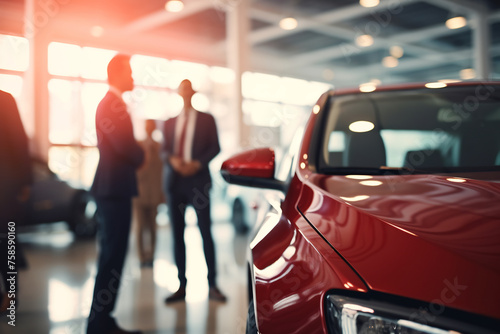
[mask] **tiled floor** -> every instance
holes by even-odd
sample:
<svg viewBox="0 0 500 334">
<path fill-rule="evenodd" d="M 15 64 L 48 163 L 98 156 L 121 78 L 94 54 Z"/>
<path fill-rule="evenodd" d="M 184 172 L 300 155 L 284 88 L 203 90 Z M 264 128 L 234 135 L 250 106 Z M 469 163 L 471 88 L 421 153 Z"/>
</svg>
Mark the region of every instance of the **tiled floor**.
<svg viewBox="0 0 500 334">
<path fill-rule="evenodd" d="M 139 329 L 146 333 L 236 334 L 245 332 L 247 308 L 246 271 L 245 262 L 247 237 L 236 235 L 231 224 L 224 220 L 215 219 L 212 230 L 216 245 L 218 268 L 218 285 L 228 298 L 227 304 L 207 300 L 208 289 L 206 278 L 206 270 L 199 231 L 194 216 L 188 214 L 188 226 L 186 230 L 188 287 L 186 301 L 166 306 L 163 299 L 176 289 L 178 284 L 176 268 L 173 262 L 170 226 L 166 223 L 159 227 L 156 257 L 154 268 L 140 269 L 134 239 L 131 240 L 115 316 L 121 326 L 127 329 Z M 0 333 L 39 333 L 62 334 L 84 333 L 86 320 L 90 305 L 95 273 L 96 245 L 94 240 L 75 241 L 62 223 L 43 230 L 20 234 L 19 238 L 23 241 L 29 269 L 19 273 L 19 307 L 16 314 L 16 327 L 9 326 L 6 316 L 0 317 Z"/>
</svg>

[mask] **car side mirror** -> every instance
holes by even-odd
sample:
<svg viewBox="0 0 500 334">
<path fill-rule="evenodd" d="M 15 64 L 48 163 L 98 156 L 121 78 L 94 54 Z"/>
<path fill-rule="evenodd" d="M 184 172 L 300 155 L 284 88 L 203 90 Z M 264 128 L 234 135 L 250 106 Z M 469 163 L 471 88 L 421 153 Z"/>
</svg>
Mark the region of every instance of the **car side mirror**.
<svg viewBox="0 0 500 334">
<path fill-rule="evenodd" d="M 284 182 L 277 180 L 274 175 L 275 171 L 275 154 L 273 149 L 269 148 L 259 148 L 242 152 L 242 153 L 235 155 L 224 161 L 221 167 L 221 175 L 228 183 L 252 187 L 280 190 L 281 191 L 285 191 L 285 186 Z"/>
</svg>

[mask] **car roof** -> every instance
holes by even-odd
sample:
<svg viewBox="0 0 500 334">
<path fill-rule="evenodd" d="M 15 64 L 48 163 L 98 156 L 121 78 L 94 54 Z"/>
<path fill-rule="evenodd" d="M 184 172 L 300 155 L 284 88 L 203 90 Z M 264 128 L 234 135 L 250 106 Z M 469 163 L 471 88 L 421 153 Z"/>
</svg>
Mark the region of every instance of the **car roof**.
<svg viewBox="0 0 500 334">
<path fill-rule="evenodd" d="M 360 87 L 356 87 L 335 89 L 331 89 L 324 93 L 330 96 L 348 95 L 355 94 L 368 94 L 372 92 L 385 92 L 407 90 L 425 89 L 429 83 L 441 83 L 447 85 L 439 88 L 450 87 L 461 87 L 485 85 L 500 85 L 500 81 L 490 81 L 487 80 L 483 81 L 470 81 L 448 82 L 443 81 L 411 83 L 399 84 L 374 86 L 374 90 L 367 92 L 360 91 Z"/>
</svg>

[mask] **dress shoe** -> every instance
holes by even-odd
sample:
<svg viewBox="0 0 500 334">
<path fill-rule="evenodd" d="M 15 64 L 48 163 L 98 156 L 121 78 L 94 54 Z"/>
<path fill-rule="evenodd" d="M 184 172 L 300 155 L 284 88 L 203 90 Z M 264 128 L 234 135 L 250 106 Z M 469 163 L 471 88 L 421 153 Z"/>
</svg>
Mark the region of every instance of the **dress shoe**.
<svg viewBox="0 0 500 334">
<path fill-rule="evenodd" d="M 142 334 L 142 332 L 138 330 L 131 330 L 131 331 L 120 328 L 112 318 L 111 322 L 113 323 L 107 325 L 103 328 L 102 324 L 101 326 L 94 324 L 93 324 L 92 328 L 87 328 L 87 334 L 105 334 L 103 333 L 110 334 Z"/>
<path fill-rule="evenodd" d="M 226 302 L 227 300 L 226 296 L 216 287 L 215 286 L 209 288 L 209 299 L 216 301 L 222 302 Z"/>
<path fill-rule="evenodd" d="M 165 299 L 165 303 L 171 303 L 175 302 L 182 301 L 185 299 L 186 293 L 185 287 L 180 287 L 177 291 Z"/>
</svg>

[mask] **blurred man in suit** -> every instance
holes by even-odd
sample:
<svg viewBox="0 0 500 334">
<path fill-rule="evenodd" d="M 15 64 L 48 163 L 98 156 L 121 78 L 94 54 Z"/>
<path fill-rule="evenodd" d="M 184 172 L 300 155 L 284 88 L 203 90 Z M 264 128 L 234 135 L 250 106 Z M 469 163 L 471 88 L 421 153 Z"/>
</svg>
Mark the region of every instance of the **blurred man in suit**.
<svg viewBox="0 0 500 334">
<path fill-rule="evenodd" d="M 28 200 L 31 184 L 33 180 L 28 138 L 25 132 L 19 113 L 16 102 L 12 95 L 0 90 L 0 132 L 2 136 L 0 143 L 0 257 L 0 275 L 3 280 L 4 287 L 9 291 L 11 284 L 8 280 L 10 276 L 7 272 L 16 272 L 22 258 L 21 246 L 16 239 L 14 244 L 8 245 L 8 237 L 9 227 L 14 229 L 19 225 L 23 215 L 22 204 Z M 12 303 L 16 307 L 16 301 L 13 293 L 0 293 L 0 313 L 5 311 Z M 15 253 L 14 258 L 10 258 L 15 265 L 11 269 L 8 262 L 9 256 L 9 250 Z M 18 292 L 16 283 L 19 278 L 15 278 L 14 283 L 16 296 Z"/>
<path fill-rule="evenodd" d="M 145 153 L 145 159 L 144 163 L 137 172 L 137 176 L 139 192 L 139 196 L 133 199 L 133 203 L 136 226 L 137 245 L 139 258 L 141 263 L 141 267 L 153 267 L 153 262 L 156 243 L 156 218 L 158 211 L 158 205 L 165 201 L 162 188 L 162 171 L 163 165 L 160 156 L 160 143 L 153 139 L 153 133 L 156 129 L 156 122 L 152 119 L 147 119 L 145 123 L 145 128 L 147 137 L 143 140 L 139 142 Z"/>
<path fill-rule="evenodd" d="M 144 152 L 134 137 L 132 123 L 127 107 L 121 96 L 124 92 L 132 90 L 134 86 L 129 56 L 118 54 L 109 63 L 107 69 L 109 90 L 97 107 L 96 118 L 96 128 L 100 158 L 91 191 L 96 200 L 100 227 L 100 251 L 92 303 L 88 322 L 87 333 L 139 333 L 138 331 L 130 332 L 120 329 L 111 314 L 114 309 L 120 285 L 123 266 L 127 249 L 131 224 L 132 204 L 132 197 L 137 196 L 136 171 L 144 161 Z"/>
<path fill-rule="evenodd" d="M 185 221 L 185 210 L 188 205 L 192 205 L 198 217 L 198 224 L 203 241 L 203 246 L 208 272 L 209 298 L 218 301 L 226 301 L 225 297 L 216 286 L 216 266 L 214 244 L 211 232 L 210 196 L 211 180 L 208 164 L 220 151 L 219 143 L 215 120 L 212 115 L 195 110 L 192 106 L 191 99 L 195 93 L 189 80 L 182 80 L 177 91 L 184 101 L 184 106 L 180 115 L 165 122 L 163 131 L 164 139 L 162 147 L 162 156 L 165 164 L 164 173 L 165 192 L 168 200 L 168 211 L 173 228 L 174 244 L 174 255 L 178 271 L 178 276 L 180 283 L 179 289 L 164 301 L 167 303 L 184 300 L 186 293 L 186 251 L 184 239 Z"/>
</svg>

